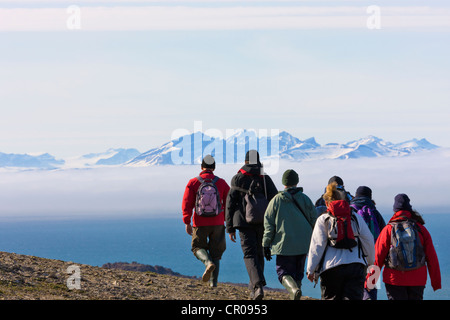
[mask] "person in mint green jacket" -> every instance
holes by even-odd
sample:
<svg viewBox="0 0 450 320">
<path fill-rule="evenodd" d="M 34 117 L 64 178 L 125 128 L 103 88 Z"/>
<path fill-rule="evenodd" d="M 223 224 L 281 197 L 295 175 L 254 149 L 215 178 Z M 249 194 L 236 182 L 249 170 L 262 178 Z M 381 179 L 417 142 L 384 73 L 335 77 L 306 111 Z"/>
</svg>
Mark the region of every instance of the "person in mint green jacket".
<svg viewBox="0 0 450 320">
<path fill-rule="evenodd" d="M 303 188 L 297 186 L 299 179 L 298 175 L 294 170 L 290 169 L 283 173 L 282 182 L 286 189 L 282 190 L 270 201 L 265 213 L 263 242 L 264 254 L 267 260 L 271 260 L 271 255 L 276 255 L 276 271 L 280 282 L 288 291 L 291 299 L 296 300 L 300 299 L 302 294 L 301 289 L 301 284 L 304 274 L 304 269 L 306 257 L 309 249 L 312 232 L 316 219 L 316 211 L 314 205 L 308 196 L 303 193 Z"/>
</svg>

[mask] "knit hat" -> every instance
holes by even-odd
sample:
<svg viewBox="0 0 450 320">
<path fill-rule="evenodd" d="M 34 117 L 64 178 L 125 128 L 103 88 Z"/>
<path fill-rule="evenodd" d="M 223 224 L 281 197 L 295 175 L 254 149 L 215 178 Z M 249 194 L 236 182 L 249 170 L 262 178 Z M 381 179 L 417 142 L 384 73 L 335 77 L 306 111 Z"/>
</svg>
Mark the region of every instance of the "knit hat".
<svg viewBox="0 0 450 320">
<path fill-rule="evenodd" d="M 412 208 L 410 204 L 410 200 L 408 196 L 405 194 L 399 194 L 395 197 L 393 206 L 394 212 L 396 212 L 402 210 L 412 211 Z"/>
<path fill-rule="evenodd" d="M 328 182 L 328 184 L 332 184 L 330 183 L 335 182 L 340 186 L 343 186 L 344 184 L 343 180 L 341 178 L 337 176 L 334 176 L 330 178 Z"/>
<path fill-rule="evenodd" d="M 282 177 L 282 184 L 285 186 L 294 186 L 298 184 L 299 180 L 298 174 L 293 170 L 291 169 L 289 169 L 285 171 Z"/>
<path fill-rule="evenodd" d="M 372 191 L 369 187 L 365 186 L 360 186 L 356 191 L 355 197 L 368 197 L 368 198 L 372 199 Z"/>
<path fill-rule="evenodd" d="M 249 150 L 246 154 L 245 159 L 246 163 L 248 160 L 249 164 L 260 164 L 260 160 L 259 153 L 255 150 Z"/>
<path fill-rule="evenodd" d="M 207 155 L 203 158 L 202 162 L 201 167 L 205 169 L 215 169 L 215 160 L 211 155 Z"/>
</svg>

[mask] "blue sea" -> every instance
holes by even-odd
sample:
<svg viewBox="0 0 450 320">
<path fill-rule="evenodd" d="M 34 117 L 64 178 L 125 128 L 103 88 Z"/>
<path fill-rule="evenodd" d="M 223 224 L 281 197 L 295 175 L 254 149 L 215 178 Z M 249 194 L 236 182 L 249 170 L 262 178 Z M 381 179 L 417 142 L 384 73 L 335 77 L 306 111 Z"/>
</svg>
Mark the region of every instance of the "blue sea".
<svg viewBox="0 0 450 320">
<path fill-rule="evenodd" d="M 31 220 L 11 221 L 0 221 L 0 251 L 36 256 L 98 266 L 108 262 L 134 262 L 167 267 L 178 273 L 194 276 L 201 276 L 204 268 L 191 252 L 191 238 L 186 234 L 181 218 L 153 218 L 149 217 L 133 218 L 92 218 L 86 219 Z M 448 246 L 450 234 L 450 214 L 425 214 L 426 227 L 430 231 L 440 263 L 443 289 L 433 292 L 429 279 L 423 296 L 427 300 L 450 300 L 450 250 Z M 248 283 L 248 276 L 245 269 L 239 241 L 232 243 L 227 237 L 227 249 L 222 258 L 219 282 Z M 268 287 L 283 288 L 278 281 L 275 271 L 275 258 L 268 262 L 266 260 L 265 274 Z M 316 288 L 304 277 L 302 289 L 304 295 L 320 299 L 320 289 L 318 284 Z M 380 300 L 386 299 L 383 283 L 378 295 Z M 387 222 L 390 217 L 384 217 Z"/>
</svg>

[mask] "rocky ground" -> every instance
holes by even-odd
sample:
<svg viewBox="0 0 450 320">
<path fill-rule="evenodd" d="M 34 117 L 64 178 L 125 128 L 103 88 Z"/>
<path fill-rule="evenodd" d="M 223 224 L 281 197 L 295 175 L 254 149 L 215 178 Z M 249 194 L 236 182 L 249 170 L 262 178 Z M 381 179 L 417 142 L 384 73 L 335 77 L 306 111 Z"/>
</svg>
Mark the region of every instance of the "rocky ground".
<svg viewBox="0 0 450 320">
<path fill-rule="evenodd" d="M 117 269 L 111 269 L 70 262 L 4 252 L 0 252 L 0 299 L 7 300 L 247 300 L 249 296 L 247 288 L 238 285 L 219 283 L 218 288 L 211 288 L 198 279 L 192 279 L 171 275 L 164 275 L 152 272 L 128 271 Z M 285 300 L 289 298 L 286 290 L 265 290 L 265 300 Z M 67 272 L 72 265 L 79 267 L 80 282 L 67 281 L 76 277 L 77 273 L 73 274 Z M 310 299 L 306 296 L 301 299 Z M 74 288 L 69 289 L 68 285 Z"/>
</svg>

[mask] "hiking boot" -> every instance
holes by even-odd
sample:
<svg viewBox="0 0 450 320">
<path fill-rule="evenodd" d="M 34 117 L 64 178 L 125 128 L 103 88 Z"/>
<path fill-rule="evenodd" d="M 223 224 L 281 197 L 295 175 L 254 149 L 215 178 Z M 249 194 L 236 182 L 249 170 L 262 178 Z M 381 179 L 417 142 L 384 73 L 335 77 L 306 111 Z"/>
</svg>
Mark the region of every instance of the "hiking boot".
<svg viewBox="0 0 450 320">
<path fill-rule="evenodd" d="M 282 284 L 287 290 L 290 296 L 291 300 L 300 300 L 300 299 L 302 295 L 301 289 L 299 288 L 298 284 L 291 276 L 287 275 L 284 275 L 282 279 Z"/>
<path fill-rule="evenodd" d="M 301 281 L 296 281 L 297 287 L 299 288 L 300 292 L 299 301 L 300 299 L 301 295 L 302 297 L 302 293 L 301 289 L 302 285 Z"/>
<path fill-rule="evenodd" d="M 212 273 L 215 269 L 216 267 L 215 265 L 211 259 L 208 253 L 205 249 L 198 249 L 195 253 L 195 255 L 199 260 L 203 262 L 205 266 L 205 270 L 202 276 L 202 281 L 207 283 L 210 279 Z"/>
<path fill-rule="evenodd" d="M 264 296 L 264 294 L 263 287 L 261 285 L 257 285 L 251 293 L 250 297 L 254 300 L 262 300 Z"/>
<path fill-rule="evenodd" d="M 220 265 L 220 260 L 213 260 L 213 262 L 215 266 L 215 268 L 211 275 L 210 282 L 210 286 L 213 287 L 217 287 L 218 282 L 218 278 Z"/>
</svg>

